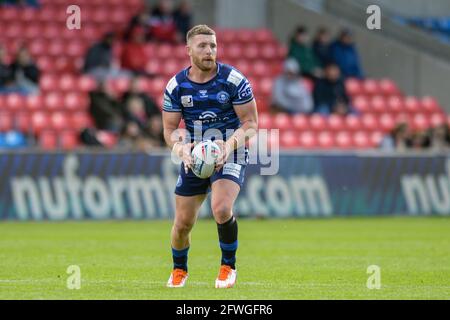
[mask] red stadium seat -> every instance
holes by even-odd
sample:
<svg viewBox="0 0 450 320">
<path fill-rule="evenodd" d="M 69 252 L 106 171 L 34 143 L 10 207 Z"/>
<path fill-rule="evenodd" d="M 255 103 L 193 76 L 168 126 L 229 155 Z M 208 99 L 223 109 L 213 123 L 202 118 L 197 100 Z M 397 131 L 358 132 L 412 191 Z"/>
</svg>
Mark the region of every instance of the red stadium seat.
<svg viewBox="0 0 450 320">
<path fill-rule="evenodd" d="M 243 47 L 243 58 L 250 60 L 253 60 L 258 58 L 260 54 L 260 50 L 258 46 L 255 44 L 250 42 L 250 44 L 246 46 Z"/>
<path fill-rule="evenodd" d="M 269 102 L 270 103 L 267 99 L 261 98 L 256 97 L 257 108 L 259 112 L 268 112 L 270 108 Z"/>
<path fill-rule="evenodd" d="M 58 92 L 52 92 L 45 95 L 44 100 L 45 108 L 50 111 L 62 110 L 64 107 L 64 102 L 62 94 Z"/>
<path fill-rule="evenodd" d="M 381 79 L 379 82 L 379 88 L 382 94 L 386 96 L 397 95 L 401 94 L 396 85 L 392 80 L 388 79 Z"/>
<path fill-rule="evenodd" d="M 4 132 L 11 131 L 13 128 L 13 118 L 11 114 L 12 113 L 0 111 L 0 132 Z"/>
<path fill-rule="evenodd" d="M 21 95 L 14 93 L 10 94 L 8 94 L 5 98 L 5 102 L 7 109 L 13 112 L 16 111 L 22 110 L 25 106 L 25 97 Z"/>
<path fill-rule="evenodd" d="M 307 116 L 303 114 L 297 114 L 293 115 L 291 120 L 293 128 L 299 131 L 305 131 L 309 129 L 309 120 Z"/>
<path fill-rule="evenodd" d="M 306 132 L 301 132 L 299 136 L 299 146 L 305 149 L 313 149 L 318 147 L 317 137 L 316 137 L 314 133 L 309 131 L 304 131 Z"/>
<path fill-rule="evenodd" d="M 445 123 L 446 122 L 446 118 L 445 115 L 439 112 L 431 114 L 429 118 L 429 122 L 432 127 L 435 127 Z"/>
<path fill-rule="evenodd" d="M 291 116 L 287 114 L 283 113 L 279 113 L 273 116 L 273 128 L 276 128 L 284 130 L 285 129 L 289 129 L 292 125 L 291 120 Z"/>
<path fill-rule="evenodd" d="M 54 91 L 58 89 L 58 80 L 56 76 L 48 74 L 44 74 L 40 79 L 40 87 L 42 91 Z"/>
<path fill-rule="evenodd" d="M 379 93 L 380 89 L 376 80 L 372 79 L 365 79 L 362 84 L 364 92 L 367 95 L 374 95 Z"/>
<path fill-rule="evenodd" d="M 438 112 L 440 111 L 440 107 L 438 103 L 434 97 L 426 96 L 422 98 L 420 102 L 421 106 L 421 110 L 422 110 L 425 112 L 431 113 L 434 112 Z"/>
<path fill-rule="evenodd" d="M 267 43 L 260 47 L 260 53 L 259 53 L 261 58 L 269 60 L 275 59 L 279 59 L 278 54 L 278 48 L 277 44 L 269 43 Z"/>
<path fill-rule="evenodd" d="M 40 147 L 46 150 L 51 150 L 56 149 L 57 145 L 57 134 L 54 132 L 49 130 L 45 130 L 39 134 L 39 139 L 38 137 L 39 145 Z"/>
<path fill-rule="evenodd" d="M 347 149 L 351 148 L 353 143 L 351 135 L 347 132 L 345 131 L 341 131 L 336 134 L 335 139 L 336 146 L 342 149 Z"/>
<path fill-rule="evenodd" d="M 52 113 L 50 118 L 51 122 L 51 128 L 56 130 L 58 131 L 62 131 L 63 129 L 67 129 L 70 125 L 69 119 L 67 114 L 63 112 L 56 112 Z"/>
<path fill-rule="evenodd" d="M 419 112 L 420 110 L 420 103 L 418 99 L 415 97 L 409 96 L 404 99 L 404 103 L 405 111 L 412 113 Z"/>
<path fill-rule="evenodd" d="M 79 146 L 79 137 L 77 132 L 73 130 L 64 130 L 60 135 L 60 144 L 62 148 L 66 150 L 70 150 L 74 149 Z"/>
<path fill-rule="evenodd" d="M 225 52 L 224 52 L 227 58 L 233 61 L 240 59 L 242 59 L 243 53 L 243 48 L 240 46 L 242 45 L 234 44 L 230 44 L 225 50 Z"/>
<path fill-rule="evenodd" d="M 245 29 L 241 29 L 239 30 L 235 30 L 235 35 L 236 33 L 235 39 L 240 42 L 244 44 L 245 44 L 249 43 L 253 41 L 254 33 L 252 30 Z"/>
<path fill-rule="evenodd" d="M 76 81 L 75 77 L 71 74 L 63 74 L 59 79 L 59 90 L 60 90 L 65 92 L 74 90 L 75 87 L 76 89 Z"/>
<path fill-rule="evenodd" d="M 97 86 L 97 84 L 94 78 L 90 77 L 92 76 L 82 75 L 84 76 L 79 77 L 77 86 L 79 91 L 88 92 L 94 90 Z"/>
<path fill-rule="evenodd" d="M 249 75 L 251 72 L 251 70 L 252 66 L 246 61 L 248 60 L 237 60 L 234 65 L 239 71 L 245 75 Z"/>
<path fill-rule="evenodd" d="M 353 145 L 355 148 L 362 149 L 366 149 L 371 147 L 372 145 L 369 136 L 366 132 L 362 131 L 359 131 L 353 134 Z"/>
<path fill-rule="evenodd" d="M 76 112 L 71 115 L 71 119 L 70 120 L 71 124 L 70 127 L 76 130 L 81 130 L 85 128 L 88 128 L 93 126 L 93 122 L 90 116 L 87 112 Z"/>
<path fill-rule="evenodd" d="M 380 129 L 384 131 L 385 132 L 390 132 L 394 127 L 396 123 L 393 115 L 389 113 L 384 113 L 380 115 L 379 122 Z"/>
<path fill-rule="evenodd" d="M 44 102 L 43 96 L 39 95 L 32 95 L 26 97 L 26 106 L 27 110 L 32 111 L 40 110 L 44 108 L 45 107 Z"/>
<path fill-rule="evenodd" d="M 363 128 L 367 129 L 368 130 L 374 130 L 378 128 L 379 126 L 377 119 L 374 115 L 374 114 L 367 113 L 362 115 L 361 121 Z"/>
<path fill-rule="evenodd" d="M 327 123 L 324 116 L 319 114 L 313 114 L 309 119 L 309 124 L 310 128 L 317 131 L 321 131 L 325 129 L 327 127 Z"/>
<path fill-rule="evenodd" d="M 265 78 L 260 78 L 259 85 L 260 93 L 265 96 L 268 97 L 272 95 L 273 79 L 269 77 L 263 77 Z"/>
<path fill-rule="evenodd" d="M 83 93 L 70 92 L 65 95 L 64 100 L 64 106 L 66 110 L 75 111 L 83 111 L 88 109 L 89 105 L 89 97 L 87 94 Z"/>
<path fill-rule="evenodd" d="M 267 43 L 274 42 L 275 40 L 273 35 L 271 31 L 267 29 L 259 29 L 254 32 L 253 40 L 259 43 Z"/>
<path fill-rule="evenodd" d="M 290 149 L 299 147 L 299 138 L 295 131 L 286 131 L 281 133 L 280 142 L 281 147 L 284 148 Z"/>
<path fill-rule="evenodd" d="M 362 129 L 361 128 L 361 118 L 358 116 L 350 114 L 345 117 L 345 129 L 354 131 Z"/>
<path fill-rule="evenodd" d="M 353 101 L 352 99 L 352 104 L 357 111 L 361 113 L 364 113 L 369 111 L 370 110 L 369 101 L 366 96 L 358 95 L 360 96 L 354 96 Z"/>
<path fill-rule="evenodd" d="M 32 130 L 36 133 L 40 133 L 42 130 L 46 129 L 49 123 L 49 117 L 47 113 L 42 111 L 37 111 L 32 114 L 31 121 Z"/>
<path fill-rule="evenodd" d="M 331 114 L 327 119 L 327 128 L 333 131 L 339 131 L 343 130 L 345 125 L 343 117 L 335 114 Z"/>
<path fill-rule="evenodd" d="M 270 73 L 267 63 L 262 60 L 257 60 L 252 63 L 250 70 L 252 70 L 251 74 L 258 77 L 263 77 Z"/>
<path fill-rule="evenodd" d="M 371 110 L 372 112 L 381 113 L 386 112 L 388 109 L 387 104 L 383 96 L 377 95 L 376 95 L 372 97 L 370 102 L 371 106 Z"/>
<path fill-rule="evenodd" d="M 272 118 L 270 114 L 268 113 L 260 113 L 258 117 L 258 125 L 260 129 L 270 129 L 273 127 Z"/>
<path fill-rule="evenodd" d="M 325 149 L 329 149 L 334 147 L 335 146 L 335 142 L 334 135 L 330 132 L 326 131 L 322 131 L 317 134 L 317 142 L 319 147 Z"/>
<path fill-rule="evenodd" d="M 402 98 L 401 98 L 398 96 L 392 96 L 387 99 L 387 107 L 390 112 L 395 113 L 404 112 L 404 107 Z"/>
<path fill-rule="evenodd" d="M 370 143 L 372 147 L 379 147 L 385 135 L 383 132 L 379 131 L 375 131 L 370 134 Z"/>
<path fill-rule="evenodd" d="M 415 130 L 420 131 L 428 129 L 429 125 L 430 125 L 429 120 L 426 115 L 425 115 L 421 113 L 418 113 L 414 115 L 412 119 L 412 129 Z"/>
<path fill-rule="evenodd" d="M 355 96 L 362 95 L 363 93 L 363 89 L 360 80 L 355 78 L 350 78 L 345 81 L 345 86 L 347 94 L 351 96 Z"/>
</svg>

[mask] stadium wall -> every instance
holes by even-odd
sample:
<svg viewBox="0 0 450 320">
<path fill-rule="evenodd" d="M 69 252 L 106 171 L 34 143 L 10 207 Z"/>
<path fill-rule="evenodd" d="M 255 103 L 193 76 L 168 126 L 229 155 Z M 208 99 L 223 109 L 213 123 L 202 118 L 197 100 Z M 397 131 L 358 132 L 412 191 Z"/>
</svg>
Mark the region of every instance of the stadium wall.
<svg viewBox="0 0 450 320">
<path fill-rule="evenodd" d="M 269 166 L 280 168 L 277 175 L 265 176 L 260 174 L 261 165 L 248 165 L 245 184 L 236 203 L 235 212 L 241 217 L 298 217 L 367 216 L 417 215 L 450 215 L 450 157 L 446 155 L 430 155 L 418 154 L 402 155 L 371 153 L 324 153 L 308 154 L 287 151 L 281 153 L 278 164 L 275 160 Z M 45 153 L 24 151 L 0 154 L 0 167 L 2 174 L 0 185 L 0 220 L 135 219 L 168 219 L 173 217 L 174 207 L 173 190 L 177 182 L 178 166 L 173 163 L 169 154 L 164 151 L 151 154 L 107 152 Z M 209 200 L 201 209 L 200 217 L 210 217 Z"/>
</svg>

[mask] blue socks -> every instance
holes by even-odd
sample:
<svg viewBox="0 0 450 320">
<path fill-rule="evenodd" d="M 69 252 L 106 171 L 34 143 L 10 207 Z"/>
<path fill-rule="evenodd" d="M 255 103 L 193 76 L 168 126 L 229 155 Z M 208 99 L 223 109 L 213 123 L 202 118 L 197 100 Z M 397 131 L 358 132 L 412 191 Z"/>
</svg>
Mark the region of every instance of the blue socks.
<svg viewBox="0 0 450 320">
<path fill-rule="evenodd" d="M 230 266 L 233 269 L 235 269 L 236 257 L 236 253 L 238 246 L 238 239 L 237 241 L 238 233 L 238 228 L 236 218 L 235 220 L 234 216 L 229 220 L 222 224 L 217 224 L 219 238 L 219 242 L 222 253 L 221 264 Z"/>
<path fill-rule="evenodd" d="M 179 250 L 172 248 L 172 252 L 174 269 L 182 269 L 186 271 L 188 270 L 187 264 L 189 247 L 186 248 L 181 250 Z"/>
</svg>

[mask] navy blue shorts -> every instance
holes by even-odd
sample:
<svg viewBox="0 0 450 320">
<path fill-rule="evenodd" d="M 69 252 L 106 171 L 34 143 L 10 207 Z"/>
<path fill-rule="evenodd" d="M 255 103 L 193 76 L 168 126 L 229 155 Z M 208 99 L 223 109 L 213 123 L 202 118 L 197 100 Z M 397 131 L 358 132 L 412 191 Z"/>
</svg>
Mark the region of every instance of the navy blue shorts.
<svg viewBox="0 0 450 320">
<path fill-rule="evenodd" d="M 219 179 L 227 179 L 235 182 L 242 188 L 244 180 L 246 165 L 237 164 L 233 163 L 227 163 L 221 168 L 219 172 L 215 172 L 210 178 L 204 179 L 198 178 L 190 168 L 186 175 L 183 162 L 180 167 L 180 174 L 179 174 L 175 190 L 175 194 L 182 196 L 192 196 L 202 194 L 206 194 L 210 191 L 210 187 L 213 182 Z"/>
</svg>

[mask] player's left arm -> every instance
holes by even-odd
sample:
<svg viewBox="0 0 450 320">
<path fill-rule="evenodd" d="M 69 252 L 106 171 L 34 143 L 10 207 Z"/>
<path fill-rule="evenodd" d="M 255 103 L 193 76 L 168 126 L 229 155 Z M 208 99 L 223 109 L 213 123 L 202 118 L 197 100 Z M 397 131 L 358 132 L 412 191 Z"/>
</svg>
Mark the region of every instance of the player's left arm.
<svg viewBox="0 0 450 320">
<path fill-rule="evenodd" d="M 255 99 L 248 102 L 243 104 L 235 105 L 233 107 L 241 123 L 241 125 L 226 141 L 222 147 L 222 156 L 219 160 L 217 166 L 216 165 L 217 170 L 220 170 L 226 160 L 236 149 L 244 145 L 246 141 L 247 141 L 256 134 L 258 126 L 258 118 L 257 107 Z"/>
</svg>

